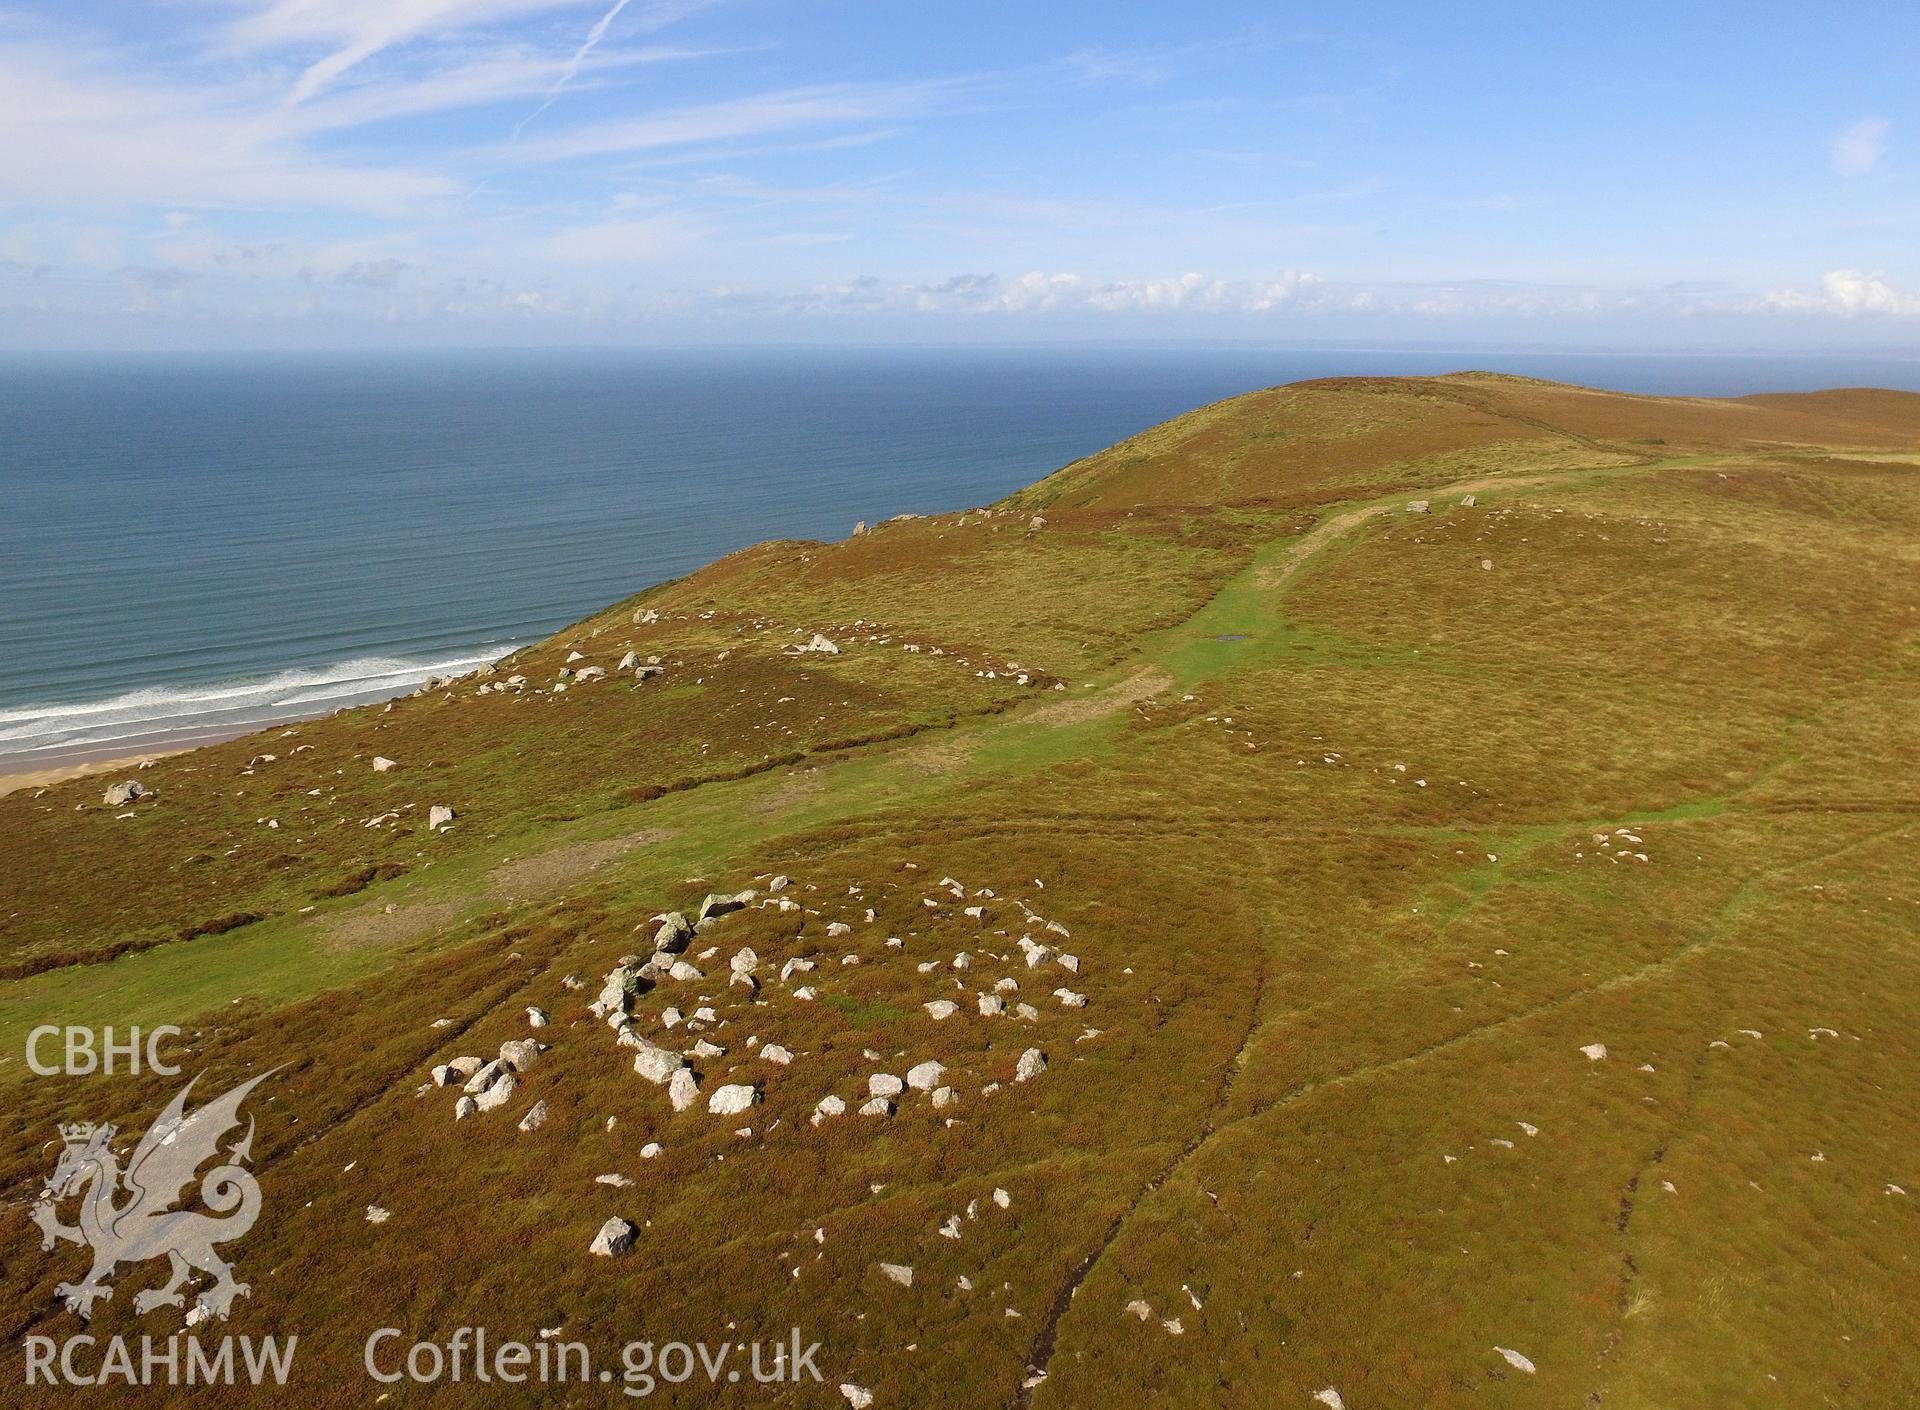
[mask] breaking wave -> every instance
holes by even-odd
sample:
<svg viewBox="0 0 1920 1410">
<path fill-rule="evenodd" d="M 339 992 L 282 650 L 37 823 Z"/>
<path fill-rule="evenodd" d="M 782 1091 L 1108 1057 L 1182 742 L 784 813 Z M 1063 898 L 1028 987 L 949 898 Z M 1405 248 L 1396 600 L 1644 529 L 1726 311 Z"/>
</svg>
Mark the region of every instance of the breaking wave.
<svg viewBox="0 0 1920 1410">
<path fill-rule="evenodd" d="M 147 687 L 102 700 L 0 708 L 0 764 L 27 768 L 183 746 L 238 735 L 269 724 L 319 716 L 349 705 L 367 703 L 405 693 L 432 676 L 465 673 L 500 657 L 514 648 L 506 645 L 460 655 L 416 658 L 376 657 L 357 658 L 322 667 L 294 669 L 197 685 Z"/>
</svg>

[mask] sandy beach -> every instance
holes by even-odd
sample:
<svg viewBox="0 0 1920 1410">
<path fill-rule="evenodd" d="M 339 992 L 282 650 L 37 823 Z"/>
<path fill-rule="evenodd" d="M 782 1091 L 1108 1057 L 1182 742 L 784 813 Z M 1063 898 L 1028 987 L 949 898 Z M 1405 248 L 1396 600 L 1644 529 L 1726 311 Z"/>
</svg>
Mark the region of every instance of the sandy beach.
<svg viewBox="0 0 1920 1410">
<path fill-rule="evenodd" d="M 164 750 L 135 755 L 104 759 L 78 761 L 55 767 L 25 772 L 0 772 L 0 797 L 19 790 L 38 788 L 76 778 L 125 769 L 134 770 L 159 759 L 185 750 Z"/>
</svg>

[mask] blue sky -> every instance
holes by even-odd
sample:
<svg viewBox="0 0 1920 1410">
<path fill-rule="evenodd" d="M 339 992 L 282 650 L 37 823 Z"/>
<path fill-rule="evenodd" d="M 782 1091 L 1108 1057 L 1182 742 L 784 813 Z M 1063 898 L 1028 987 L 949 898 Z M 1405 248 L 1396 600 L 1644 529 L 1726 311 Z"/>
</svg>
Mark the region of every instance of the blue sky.
<svg viewBox="0 0 1920 1410">
<path fill-rule="evenodd" d="M 798 341 L 1317 340 L 1741 348 L 1920 345 L 1920 6 L 1431 4 L 774 3 L 770 0 L 0 0 L 0 346 L 221 346 Z"/>
</svg>

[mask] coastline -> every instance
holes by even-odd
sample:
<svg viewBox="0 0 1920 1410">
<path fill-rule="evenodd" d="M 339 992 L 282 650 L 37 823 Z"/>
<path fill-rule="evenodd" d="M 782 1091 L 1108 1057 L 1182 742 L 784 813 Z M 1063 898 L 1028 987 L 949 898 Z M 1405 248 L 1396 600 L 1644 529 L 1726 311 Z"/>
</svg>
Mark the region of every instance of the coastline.
<svg viewBox="0 0 1920 1410">
<path fill-rule="evenodd" d="M 9 761 L 0 756 L 0 796 L 23 790 L 39 788 L 81 777 L 125 769 L 138 769 L 166 757 L 185 752 L 195 746 L 184 745 L 140 754 L 99 759 L 81 760 L 51 767 L 19 772 L 9 772 Z M 204 740 L 199 743 L 210 743 L 216 741 Z"/>
<path fill-rule="evenodd" d="M 517 642 L 477 650 L 452 648 L 419 659 L 359 658 L 320 667 L 293 667 L 249 677 L 138 689 L 109 699 L 0 709 L 0 794 L 216 744 L 274 727 L 324 718 L 345 709 L 374 704 L 409 694 L 431 679 L 457 679 L 517 648 Z"/>
</svg>

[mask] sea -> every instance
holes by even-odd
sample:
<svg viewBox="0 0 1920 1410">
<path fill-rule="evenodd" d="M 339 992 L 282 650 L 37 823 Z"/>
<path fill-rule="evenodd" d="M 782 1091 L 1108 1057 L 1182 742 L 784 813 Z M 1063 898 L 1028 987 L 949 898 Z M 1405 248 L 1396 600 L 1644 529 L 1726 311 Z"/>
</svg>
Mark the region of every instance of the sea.
<svg viewBox="0 0 1920 1410">
<path fill-rule="evenodd" d="M 0 772 L 12 773 L 190 745 L 405 692 L 429 676 L 468 670 L 637 591 L 764 538 L 842 538 L 857 521 L 980 506 L 1145 427 L 1220 397 L 1311 376 L 1500 370 L 1637 392 L 1720 395 L 1865 384 L 1920 390 L 1920 356 L 1616 356 L 1423 349 L 1104 348 L 802 348 L 0 357 Z"/>
</svg>

